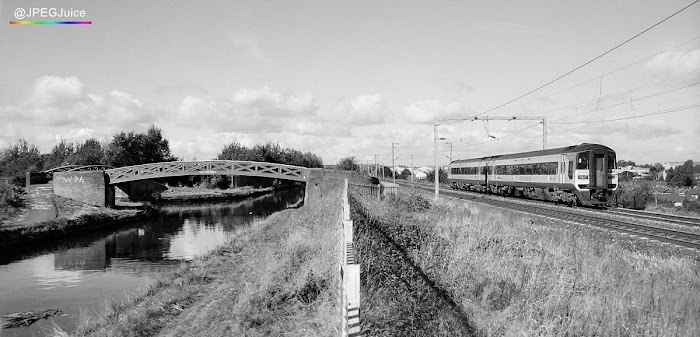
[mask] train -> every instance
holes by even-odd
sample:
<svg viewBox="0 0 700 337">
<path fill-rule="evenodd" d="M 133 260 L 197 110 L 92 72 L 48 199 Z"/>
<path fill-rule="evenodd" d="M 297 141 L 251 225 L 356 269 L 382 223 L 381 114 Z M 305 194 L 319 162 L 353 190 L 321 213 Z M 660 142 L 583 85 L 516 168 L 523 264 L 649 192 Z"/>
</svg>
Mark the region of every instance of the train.
<svg viewBox="0 0 700 337">
<path fill-rule="evenodd" d="M 507 196 L 525 197 L 562 203 L 573 206 L 607 207 L 612 205 L 613 193 L 618 187 L 618 178 L 613 173 L 616 163 L 616 152 L 604 145 L 585 143 L 578 145 L 534 151 L 452 161 L 449 166 L 448 175 L 448 182 L 454 190 L 470 190 Z"/>
</svg>

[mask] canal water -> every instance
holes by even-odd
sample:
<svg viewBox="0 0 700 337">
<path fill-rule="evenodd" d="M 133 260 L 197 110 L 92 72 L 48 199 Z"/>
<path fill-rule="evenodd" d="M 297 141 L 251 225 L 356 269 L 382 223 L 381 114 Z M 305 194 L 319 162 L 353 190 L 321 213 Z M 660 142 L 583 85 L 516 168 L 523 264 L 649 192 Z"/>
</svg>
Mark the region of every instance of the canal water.
<svg viewBox="0 0 700 337">
<path fill-rule="evenodd" d="M 303 200 L 304 189 L 295 189 L 245 200 L 200 204 L 182 204 L 163 206 L 160 210 L 159 218 L 122 227 L 118 230 L 93 233 L 61 242 L 34 252 L 16 255 L 5 252 L 0 252 L 0 316 L 11 313 L 52 309 L 59 309 L 66 315 L 38 321 L 29 327 L 6 329 L 0 328 L 0 337 L 21 336 L 48 336 L 55 325 L 67 330 L 72 328 L 81 315 L 94 315 L 105 307 L 108 300 L 119 301 L 125 299 L 127 294 L 147 285 L 150 278 L 160 272 L 167 271 L 210 251 L 224 242 L 238 230 L 257 220 L 262 220 L 270 214 L 296 204 Z"/>
</svg>

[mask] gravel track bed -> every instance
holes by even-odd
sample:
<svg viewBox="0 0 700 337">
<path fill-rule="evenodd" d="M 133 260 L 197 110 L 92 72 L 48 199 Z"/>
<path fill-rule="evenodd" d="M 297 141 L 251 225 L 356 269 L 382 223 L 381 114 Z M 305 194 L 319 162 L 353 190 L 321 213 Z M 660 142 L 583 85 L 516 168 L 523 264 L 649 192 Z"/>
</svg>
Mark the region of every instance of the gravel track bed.
<svg viewBox="0 0 700 337">
<path fill-rule="evenodd" d="M 351 195 L 350 201 L 355 232 L 356 257 L 361 265 L 361 306 L 362 324 L 361 331 L 364 336 L 468 336 L 473 334 L 466 316 L 446 293 L 438 287 L 419 267 L 415 265 L 404 247 L 395 241 L 388 229 L 381 222 L 367 217 Z"/>
</svg>

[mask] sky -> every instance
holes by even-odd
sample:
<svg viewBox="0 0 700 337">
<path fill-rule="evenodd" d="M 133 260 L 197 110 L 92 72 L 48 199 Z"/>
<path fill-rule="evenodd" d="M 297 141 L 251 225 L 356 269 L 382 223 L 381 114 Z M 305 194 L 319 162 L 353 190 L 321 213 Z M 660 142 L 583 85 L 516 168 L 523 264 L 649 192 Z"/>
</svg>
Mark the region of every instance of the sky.
<svg viewBox="0 0 700 337">
<path fill-rule="evenodd" d="M 236 141 L 248 146 L 270 142 L 320 155 L 326 164 L 335 164 L 343 157 L 354 156 L 359 163 L 391 163 L 393 142 L 396 165 L 432 165 L 436 157 L 440 164 L 456 159 L 535 150 L 543 148 L 541 117 L 546 119 L 548 148 L 595 142 L 613 148 L 621 159 L 649 163 L 700 159 L 700 2 L 694 5 L 602 57 L 543 88 L 510 102 L 582 65 L 673 14 L 695 0 L 489 1 L 170 1 L 101 0 L 77 1 L 0 0 L 0 149 L 25 138 L 47 153 L 61 139 L 76 143 L 92 137 L 108 140 L 120 131 L 145 132 L 152 124 L 162 129 L 174 155 L 185 160 L 214 159 L 225 145 Z M 17 9 L 47 8 L 83 10 L 86 15 L 65 21 L 92 21 L 91 25 L 16 25 Z M 47 21 L 56 19 L 34 16 L 25 21 Z M 525 120 L 505 121 L 496 119 L 514 116 Z M 439 141 L 433 141 L 436 122 Z M 476 116 L 493 120 L 472 120 Z"/>
</svg>

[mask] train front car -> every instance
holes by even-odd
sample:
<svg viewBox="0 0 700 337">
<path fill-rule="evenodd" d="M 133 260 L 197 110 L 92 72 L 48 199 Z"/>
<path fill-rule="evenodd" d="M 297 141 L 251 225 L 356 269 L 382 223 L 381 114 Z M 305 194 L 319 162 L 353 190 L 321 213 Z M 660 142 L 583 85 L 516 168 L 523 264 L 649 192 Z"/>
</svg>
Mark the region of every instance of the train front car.
<svg viewBox="0 0 700 337">
<path fill-rule="evenodd" d="M 575 154 L 575 170 L 573 176 L 573 181 L 576 191 L 577 196 L 581 204 L 592 206 L 608 206 L 612 205 L 613 197 L 613 191 L 617 189 L 618 183 L 617 176 L 612 174 L 616 164 L 616 155 L 614 151 L 606 146 L 594 144 L 582 144 Z"/>
</svg>

